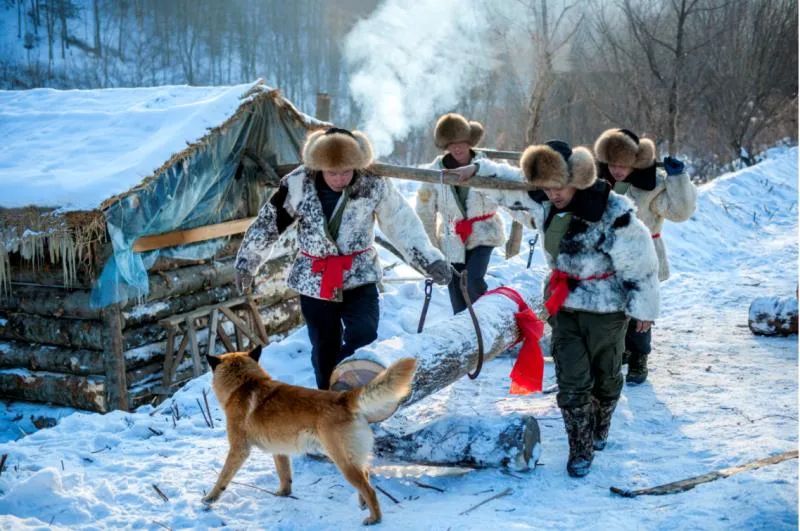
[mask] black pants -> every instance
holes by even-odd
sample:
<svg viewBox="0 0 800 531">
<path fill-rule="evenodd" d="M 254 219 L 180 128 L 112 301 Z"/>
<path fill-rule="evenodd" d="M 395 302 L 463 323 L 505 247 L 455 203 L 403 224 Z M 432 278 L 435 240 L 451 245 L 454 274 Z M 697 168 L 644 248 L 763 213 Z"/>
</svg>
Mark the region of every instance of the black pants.
<svg viewBox="0 0 800 531">
<path fill-rule="evenodd" d="M 487 291 L 488 287 L 484 277 L 487 271 L 493 248 L 490 246 L 478 246 L 474 248 L 467 250 L 465 254 L 465 263 L 452 264 L 458 273 L 467 270 L 467 291 L 472 302 L 476 301 L 479 297 Z M 467 306 L 460 288 L 460 277 L 454 275 L 448 286 L 453 313 L 457 314 L 465 310 Z"/>
<path fill-rule="evenodd" d="M 651 352 L 652 326 L 646 333 L 636 332 L 636 327 L 639 321 L 630 318 L 625 337 L 625 349 L 632 354 L 648 355 Z"/>
<path fill-rule="evenodd" d="M 312 362 L 318 389 L 328 389 L 330 385 L 330 377 L 336 365 L 359 348 L 376 340 L 379 320 L 379 303 L 378 290 L 376 284 L 367 284 L 355 288 L 343 291 L 343 302 L 338 302 L 323 300 L 301 295 L 300 300 L 301 311 L 306 323 L 312 347 Z"/>
</svg>

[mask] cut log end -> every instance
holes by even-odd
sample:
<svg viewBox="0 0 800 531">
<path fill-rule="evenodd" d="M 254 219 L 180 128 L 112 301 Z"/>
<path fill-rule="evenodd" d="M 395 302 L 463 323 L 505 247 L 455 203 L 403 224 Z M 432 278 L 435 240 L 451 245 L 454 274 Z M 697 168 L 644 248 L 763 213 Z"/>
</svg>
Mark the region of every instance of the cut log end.
<svg viewBox="0 0 800 531">
<path fill-rule="evenodd" d="M 345 391 L 364 386 L 374 379 L 379 374 L 385 369 L 383 366 L 370 360 L 360 359 L 355 359 L 343 362 L 336 367 L 330 378 L 330 390 L 335 391 Z M 368 422 L 372 423 L 376 422 L 380 422 L 388 418 L 397 410 L 397 406 L 391 407 L 391 406 L 378 411 L 372 411 L 371 414 L 366 416 Z"/>
</svg>

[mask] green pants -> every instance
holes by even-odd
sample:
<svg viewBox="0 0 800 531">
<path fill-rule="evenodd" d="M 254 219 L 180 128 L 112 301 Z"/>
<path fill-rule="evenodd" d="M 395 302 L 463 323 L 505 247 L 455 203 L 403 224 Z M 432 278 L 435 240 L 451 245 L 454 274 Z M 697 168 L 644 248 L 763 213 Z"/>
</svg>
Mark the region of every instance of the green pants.
<svg viewBox="0 0 800 531">
<path fill-rule="evenodd" d="M 628 320 L 623 312 L 601 314 L 563 309 L 549 321 L 553 328 L 552 341 L 552 351 L 559 390 L 557 396 L 558 405 L 562 408 L 580 407 L 590 403 L 592 397 L 602 400 L 614 400 L 619 398 L 623 384 L 621 369 Z"/>
</svg>

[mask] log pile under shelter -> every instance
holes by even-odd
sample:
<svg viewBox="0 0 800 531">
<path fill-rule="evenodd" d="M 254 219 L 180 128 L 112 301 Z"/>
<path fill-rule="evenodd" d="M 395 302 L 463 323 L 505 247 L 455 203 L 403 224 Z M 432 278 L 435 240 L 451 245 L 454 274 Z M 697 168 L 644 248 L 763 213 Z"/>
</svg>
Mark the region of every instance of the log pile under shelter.
<svg viewBox="0 0 800 531">
<path fill-rule="evenodd" d="M 180 148 L 149 176 L 134 183 L 128 191 L 107 198 L 93 210 L 76 211 L 52 205 L 7 205 L 0 197 L 0 397 L 49 403 L 103 412 L 115 409 L 129 409 L 167 397 L 185 380 L 204 371 L 205 352 L 221 352 L 230 348 L 243 349 L 300 325 L 299 301 L 283 282 L 294 252 L 294 240 L 288 235 L 261 272 L 267 278 L 253 297 L 239 301 L 234 285 L 234 258 L 246 224 L 277 185 L 277 175 L 263 166 L 298 165 L 303 140 L 309 130 L 330 126 L 298 111 L 276 91 L 259 82 L 238 87 L 226 119 L 188 143 L 180 137 Z M 143 100 L 153 99 L 145 89 L 139 89 Z M 140 268 L 130 274 L 130 263 Z"/>
</svg>

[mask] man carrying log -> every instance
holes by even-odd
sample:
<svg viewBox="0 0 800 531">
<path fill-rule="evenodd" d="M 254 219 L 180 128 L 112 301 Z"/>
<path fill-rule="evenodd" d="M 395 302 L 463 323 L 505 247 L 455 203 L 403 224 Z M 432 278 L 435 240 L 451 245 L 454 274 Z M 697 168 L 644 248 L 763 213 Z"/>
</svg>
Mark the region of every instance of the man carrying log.
<svg viewBox="0 0 800 531">
<path fill-rule="evenodd" d="M 570 448 L 567 470 L 571 477 L 583 477 L 589 472 L 594 452 L 605 447 L 612 417 L 623 383 L 621 367 L 625 333 L 629 318 L 640 320 L 642 328 L 648 328 L 658 314 L 659 303 L 657 259 L 649 231 L 636 217 L 632 201 L 611 192 L 609 183 L 596 180 L 595 162 L 589 150 L 579 147 L 573 149 L 566 142 L 550 141 L 545 144 L 529 146 L 520 158 L 521 169 L 486 159 L 451 172 L 466 180 L 474 174 L 520 180 L 522 175 L 539 189 L 528 192 L 486 192 L 511 211 L 529 213 L 542 238 L 548 263 L 552 270 L 546 290 L 546 308 L 553 331 L 552 350 L 559 390 L 557 400 L 562 412 Z"/>
<path fill-rule="evenodd" d="M 402 196 L 387 179 L 371 175 L 367 169 L 373 158 L 371 145 L 364 133 L 336 128 L 312 132 L 303 146 L 303 165 L 284 177 L 278 189 L 262 207 L 257 218 L 247 230 L 238 252 L 236 263 L 237 286 L 243 291 L 251 289 L 257 272 L 267 259 L 270 247 L 291 224 L 298 222 L 298 252 L 287 281 L 289 287 L 299 292 L 301 311 L 306 323 L 312 347 L 312 360 L 318 388 L 329 389 L 331 372 L 338 363 L 357 349 L 376 340 L 379 317 L 378 283 L 383 273 L 374 244 L 374 220 L 411 265 L 426 272 L 439 284 L 447 284 L 451 278 L 450 267 L 440 252 L 431 245 L 417 216 Z"/>
<path fill-rule="evenodd" d="M 695 212 L 697 192 L 684 168 L 683 162 L 672 157 L 665 157 L 663 163 L 666 175 L 656 171 L 655 145 L 652 140 L 640 137 L 626 129 L 609 129 L 602 133 L 595 143 L 594 150 L 598 165 L 599 177 L 609 182 L 615 192 L 632 200 L 637 208 L 637 216 L 650 231 L 658 258 L 659 268 L 659 282 L 669 279 L 669 268 L 666 251 L 661 232 L 665 219 L 676 222 L 686 221 Z M 647 360 L 651 350 L 652 330 L 642 331 L 637 319 L 631 319 L 626 333 L 625 344 L 628 369 L 626 382 L 637 386 L 645 381 L 648 373 Z"/>
<path fill-rule="evenodd" d="M 445 255 L 448 260 L 459 273 L 467 269 L 467 292 L 473 301 L 485 293 L 488 287 L 484 279 L 494 247 L 502 245 L 506 239 L 503 223 L 497 212 L 497 203 L 478 190 L 473 190 L 467 187 L 426 183 L 420 187 L 417 194 L 416 211 L 421 220 L 430 239 Z M 471 149 L 481 142 L 485 128 L 477 121 L 468 121 L 460 114 L 448 113 L 439 118 L 434 129 L 434 142 L 436 147 L 446 151 L 425 168 L 436 170 L 452 169 L 467 165 L 473 160 L 484 157 Z M 453 313 L 457 314 L 466 309 L 467 305 L 460 289 L 458 278 L 453 278 L 448 286 Z"/>
</svg>

